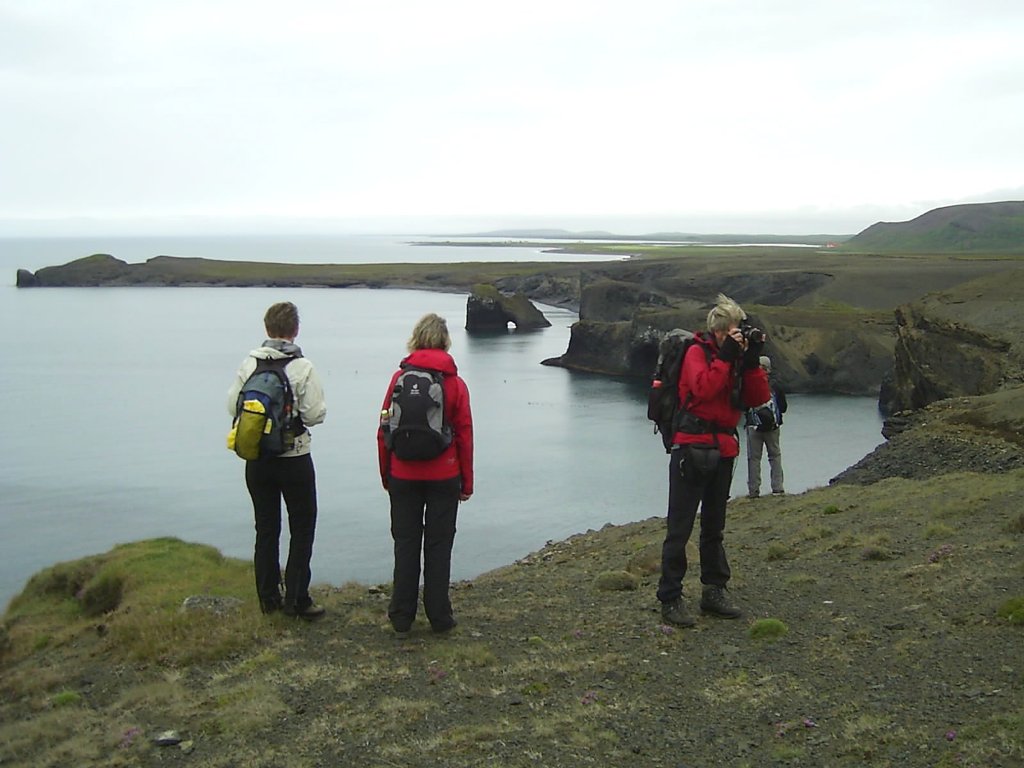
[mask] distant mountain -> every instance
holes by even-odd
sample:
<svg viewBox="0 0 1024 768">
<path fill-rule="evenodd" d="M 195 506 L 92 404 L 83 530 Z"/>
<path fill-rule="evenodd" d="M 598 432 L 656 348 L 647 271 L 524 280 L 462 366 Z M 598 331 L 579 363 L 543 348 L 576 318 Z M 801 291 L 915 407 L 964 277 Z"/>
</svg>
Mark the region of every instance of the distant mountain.
<svg viewBox="0 0 1024 768">
<path fill-rule="evenodd" d="M 906 222 L 877 222 L 843 244 L 845 249 L 861 251 L 918 253 L 979 252 L 990 253 L 1024 253 L 1024 201 L 1001 202 L 958 205 L 934 209 Z"/>
</svg>

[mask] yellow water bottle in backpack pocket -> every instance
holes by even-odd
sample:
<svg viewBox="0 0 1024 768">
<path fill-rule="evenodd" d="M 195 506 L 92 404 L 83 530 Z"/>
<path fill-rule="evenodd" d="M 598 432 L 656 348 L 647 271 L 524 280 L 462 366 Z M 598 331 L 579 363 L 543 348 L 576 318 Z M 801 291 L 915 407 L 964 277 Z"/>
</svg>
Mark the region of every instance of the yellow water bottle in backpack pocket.
<svg viewBox="0 0 1024 768">
<path fill-rule="evenodd" d="M 260 458 L 260 445 L 264 434 L 270 434 L 273 427 L 273 422 L 268 416 L 265 406 L 259 399 L 244 400 L 241 410 L 228 435 L 228 448 L 245 460 L 254 460 Z"/>
</svg>

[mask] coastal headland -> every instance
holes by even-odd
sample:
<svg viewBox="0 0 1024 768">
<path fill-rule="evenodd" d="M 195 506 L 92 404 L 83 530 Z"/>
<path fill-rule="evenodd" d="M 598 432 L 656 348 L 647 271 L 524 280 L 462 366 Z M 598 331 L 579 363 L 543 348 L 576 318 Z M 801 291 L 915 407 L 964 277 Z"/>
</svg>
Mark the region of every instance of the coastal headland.
<svg viewBox="0 0 1024 768">
<path fill-rule="evenodd" d="M 888 411 L 897 333 L 896 308 L 933 292 L 950 290 L 976 278 L 1008 272 L 1021 266 L 1021 256 L 998 254 L 874 254 L 819 248 L 570 243 L 548 250 L 552 261 L 487 263 L 416 264 L 277 264 L 160 256 L 132 265 L 108 255 L 96 254 L 62 265 L 17 274 L 19 287 L 168 286 L 392 287 L 472 293 L 475 286 L 491 286 L 505 296 L 522 295 L 534 302 L 572 307 L 580 312 L 566 352 L 548 363 L 613 376 L 647 377 L 654 368 L 660 336 L 674 328 L 701 328 L 709 305 L 720 291 L 738 300 L 769 337 L 767 353 L 773 358 L 775 375 L 789 391 L 877 396 Z M 565 251 L 621 254 L 622 261 L 557 262 L 558 254 Z"/>
</svg>

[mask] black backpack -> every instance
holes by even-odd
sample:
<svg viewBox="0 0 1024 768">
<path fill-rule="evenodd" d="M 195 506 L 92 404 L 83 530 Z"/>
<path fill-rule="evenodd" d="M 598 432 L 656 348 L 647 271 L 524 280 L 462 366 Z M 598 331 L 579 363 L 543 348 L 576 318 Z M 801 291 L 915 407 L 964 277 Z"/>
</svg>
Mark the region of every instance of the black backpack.
<svg viewBox="0 0 1024 768">
<path fill-rule="evenodd" d="M 245 460 L 255 460 L 279 455 L 293 448 L 296 434 L 304 431 L 299 417 L 294 414 L 294 397 L 285 369 L 293 357 L 274 359 L 258 359 L 255 370 L 244 383 L 238 396 L 235 415 L 227 440 L 227 447 Z"/>
<path fill-rule="evenodd" d="M 443 374 L 439 371 L 402 364 L 402 369 L 393 387 L 384 437 L 386 447 L 402 460 L 430 460 L 440 455 L 452 444 L 452 430 L 444 415 L 444 399 Z"/>
<path fill-rule="evenodd" d="M 660 433 L 666 452 L 670 452 L 675 429 L 676 420 L 682 405 L 679 401 L 678 387 L 683 361 L 688 350 L 694 344 L 700 344 L 692 332 L 676 329 L 667 334 L 659 344 L 659 355 L 649 392 L 647 417 L 654 423 L 654 433 Z M 701 344 L 710 362 L 713 352 L 705 345 Z"/>
</svg>

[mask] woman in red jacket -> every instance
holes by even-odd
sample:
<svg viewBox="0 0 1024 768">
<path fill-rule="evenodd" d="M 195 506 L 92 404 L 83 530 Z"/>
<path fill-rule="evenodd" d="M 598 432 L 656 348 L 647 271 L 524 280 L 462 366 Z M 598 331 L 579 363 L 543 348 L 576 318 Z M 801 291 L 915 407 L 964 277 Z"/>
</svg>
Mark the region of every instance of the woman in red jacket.
<svg viewBox="0 0 1024 768">
<path fill-rule="evenodd" d="M 417 613 L 421 549 L 423 560 L 423 606 L 434 632 L 447 632 L 456 625 L 449 596 L 450 566 L 459 502 L 468 500 L 473 492 L 473 430 L 468 387 L 458 374 L 456 363 L 448 352 L 452 341 L 444 318 L 428 313 L 415 326 L 408 344 L 409 353 L 391 379 L 382 405 L 381 424 L 377 436 L 381 482 L 390 495 L 391 531 L 394 543 L 393 591 L 387 614 L 396 633 L 408 633 Z M 393 400 L 402 403 L 400 376 L 410 389 L 427 391 L 439 377 L 443 403 L 443 429 L 419 429 L 429 433 L 428 438 L 440 441 L 437 455 L 426 458 L 410 458 L 410 454 L 423 456 L 402 446 L 401 425 L 413 412 L 412 404 L 403 411 L 394 409 Z M 415 377 L 402 376 L 411 371 Z"/>
<path fill-rule="evenodd" d="M 764 346 L 764 335 L 755 329 L 740 330 L 747 314 L 731 299 L 721 294 L 707 316 L 707 333 L 695 333 L 696 342 L 686 352 L 679 379 L 679 401 L 682 407 L 676 420 L 671 453 L 667 529 L 662 552 L 662 570 L 657 592 L 665 622 L 686 627 L 695 623 L 682 601 L 682 581 L 687 569 L 686 545 L 695 523 L 697 508 L 702 507 L 699 547 L 702 590 L 701 611 L 723 618 L 738 618 L 742 613 L 727 599 L 726 586 L 731 574 L 724 547 L 725 516 L 736 457 L 739 451 L 737 427 L 743 409 L 761 405 L 771 397 L 767 378 L 758 361 Z"/>
</svg>

